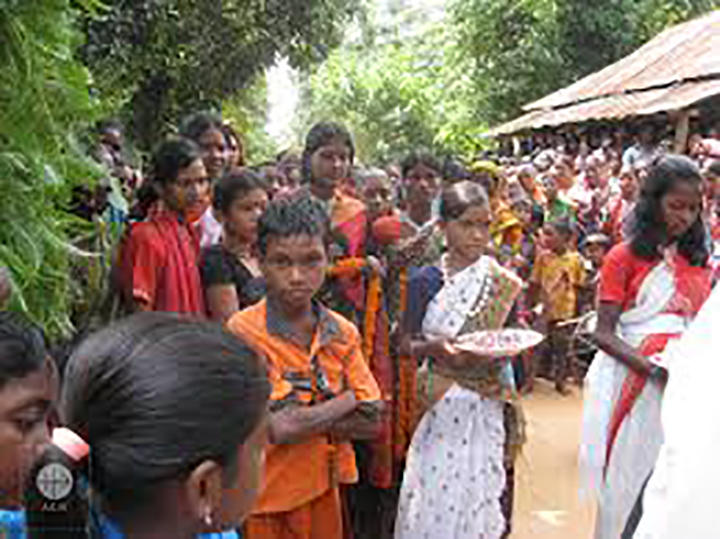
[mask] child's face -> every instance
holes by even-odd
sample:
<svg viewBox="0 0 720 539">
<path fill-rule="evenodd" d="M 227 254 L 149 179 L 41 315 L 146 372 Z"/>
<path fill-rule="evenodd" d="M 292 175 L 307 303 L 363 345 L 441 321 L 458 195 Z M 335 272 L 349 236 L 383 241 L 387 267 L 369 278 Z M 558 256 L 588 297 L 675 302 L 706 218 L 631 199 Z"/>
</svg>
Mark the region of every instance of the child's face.
<svg viewBox="0 0 720 539">
<path fill-rule="evenodd" d="M 412 205 L 429 204 L 437 197 L 440 187 L 439 172 L 419 162 L 416 166 L 409 170 L 404 182 L 407 187 L 408 193 L 408 202 Z"/>
<path fill-rule="evenodd" d="M 54 367 L 49 361 L 42 369 L 23 378 L 11 380 L 0 388 L 0 508 L 15 508 L 21 505 L 25 480 L 35 460 L 49 441 L 50 422 L 53 405 L 57 398 L 58 380 Z"/>
<path fill-rule="evenodd" d="M 605 255 L 605 247 L 600 244 L 591 244 L 586 247 L 585 252 L 586 256 L 592 263 L 596 267 L 601 267 L 603 259 Z"/>
<path fill-rule="evenodd" d="M 280 303 L 288 312 L 299 312 L 309 309 L 313 298 L 323 284 L 326 268 L 328 262 L 326 250 L 322 237 L 303 234 L 295 236 L 268 238 L 266 249 L 262 262 L 263 273 L 265 277 L 268 294 Z"/>
<path fill-rule="evenodd" d="M 286 183 L 286 179 L 280 170 L 277 166 L 267 166 L 262 168 L 262 174 L 267 181 L 268 185 L 268 191 L 273 195 L 277 193 L 282 187 Z"/>
<path fill-rule="evenodd" d="M 317 149 L 311 156 L 311 166 L 312 176 L 315 181 L 322 183 L 323 187 L 330 189 L 334 189 L 340 182 L 348 176 L 351 163 L 351 150 L 341 139 L 333 139 L 325 145 Z"/>
<path fill-rule="evenodd" d="M 546 248 L 551 251 L 557 253 L 561 253 L 566 247 L 567 243 L 567 239 L 552 226 L 545 226 L 543 229 L 543 242 Z"/>
<path fill-rule="evenodd" d="M 532 210 L 531 205 L 523 202 L 524 203 L 518 203 L 513 205 L 512 208 L 513 213 L 523 227 L 529 227 L 532 222 Z"/>
<path fill-rule="evenodd" d="M 557 197 L 558 190 L 558 186 L 557 181 L 554 175 L 549 174 L 544 177 L 542 182 L 545 193 L 548 199 L 553 200 Z"/>
<path fill-rule="evenodd" d="M 444 224 L 448 250 L 466 260 L 470 261 L 478 259 L 487 249 L 490 239 L 489 228 L 491 220 L 491 214 L 488 206 L 471 206 L 457 219 Z"/>
<path fill-rule="evenodd" d="M 535 182 L 534 178 L 531 173 L 527 172 L 521 172 L 518 176 L 518 180 L 526 192 L 531 193 L 533 192 L 535 186 Z"/>
<path fill-rule="evenodd" d="M 637 180 L 633 173 L 627 172 L 620 177 L 620 186 L 621 196 L 626 200 L 633 200 L 636 196 L 638 191 L 638 187 Z"/>
<path fill-rule="evenodd" d="M 227 234 L 237 238 L 248 244 L 254 244 L 257 240 L 257 226 L 258 220 L 264 211 L 267 205 L 268 197 L 264 189 L 255 189 L 233 201 L 228 213 L 222 216 L 223 225 Z"/>
</svg>

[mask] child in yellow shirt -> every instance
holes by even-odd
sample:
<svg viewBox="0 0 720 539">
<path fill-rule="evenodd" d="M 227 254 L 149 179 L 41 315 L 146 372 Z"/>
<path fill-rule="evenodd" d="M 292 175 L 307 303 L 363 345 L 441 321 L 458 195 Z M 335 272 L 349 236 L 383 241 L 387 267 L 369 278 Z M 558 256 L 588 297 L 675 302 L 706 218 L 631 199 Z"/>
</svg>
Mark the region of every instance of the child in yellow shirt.
<svg viewBox="0 0 720 539">
<path fill-rule="evenodd" d="M 584 286 L 586 276 L 583 259 L 573 246 L 574 236 L 572 225 L 566 221 L 555 221 L 545 225 L 543 229 L 543 242 L 545 249 L 537 256 L 530 280 L 530 295 L 531 305 L 535 305 L 539 302 L 542 306 L 542 317 L 547 333 L 547 347 L 550 355 L 552 371 L 557 391 L 562 394 L 567 394 L 566 383 L 570 364 L 569 351 L 569 340 L 572 327 L 563 323 L 573 319 L 579 314 L 578 305 L 579 289 Z"/>
</svg>

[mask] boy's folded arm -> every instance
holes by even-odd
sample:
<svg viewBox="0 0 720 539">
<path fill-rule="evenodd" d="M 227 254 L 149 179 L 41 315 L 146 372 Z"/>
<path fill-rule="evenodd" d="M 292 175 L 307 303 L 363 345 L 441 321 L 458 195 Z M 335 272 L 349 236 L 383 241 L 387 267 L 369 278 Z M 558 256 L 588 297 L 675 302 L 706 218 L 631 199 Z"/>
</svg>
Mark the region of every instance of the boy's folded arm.
<svg viewBox="0 0 720 539">
<path fill-rule="evenodd" d="M 355 411 L 339 420 L 331 428 L 330 433 L 335 440 L 372 440 L 378 437 L 382 424 L 382 418 L 386 408 L 382 401 L 364 401 L 359 403 Z"/>
<path fill-rule="evenodd" d="M 333 399 L 313 406 L 287 405 L 273 412 L 271 410 L 269 433 L 270 443 L 279 445 L 286 444 L 298 443 L 316 435 L 328 433 L 337 422 L 355 411 L 358 405 L 352 392 L 346 392 Z"/>
</svg>

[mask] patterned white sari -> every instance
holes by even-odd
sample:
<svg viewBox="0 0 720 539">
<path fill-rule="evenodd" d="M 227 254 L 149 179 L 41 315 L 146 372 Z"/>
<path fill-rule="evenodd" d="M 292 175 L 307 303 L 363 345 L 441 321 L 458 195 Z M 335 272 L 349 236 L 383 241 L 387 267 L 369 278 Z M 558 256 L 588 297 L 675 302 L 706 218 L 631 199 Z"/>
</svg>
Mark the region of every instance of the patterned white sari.
<svg viewBox="0 0 720 539">
<path fill-rule="evenodd" d="M 395 539 L 439 538 L 446 539 L 467 539 L 471 538 L 500 539 L 506 528 L 500 501 L 506 482 L 504 463 L 506 435 L 504 424 L 504 401 L 487 398 L 456 383 L 445 394 L 423 417 L 413 437 L 408 455 L 395 530 Z M 442 289 L 429 305 L 423 324 L 423 335 L 454 339 L 466 329 L 469 315 L 483 308 L 491 272 L 512 279 L 512 300 L 519 289 L 518 278 L 507 273 L 491 258 L 483 257 L 474 265 L 448 279 Z"/>
</svg>

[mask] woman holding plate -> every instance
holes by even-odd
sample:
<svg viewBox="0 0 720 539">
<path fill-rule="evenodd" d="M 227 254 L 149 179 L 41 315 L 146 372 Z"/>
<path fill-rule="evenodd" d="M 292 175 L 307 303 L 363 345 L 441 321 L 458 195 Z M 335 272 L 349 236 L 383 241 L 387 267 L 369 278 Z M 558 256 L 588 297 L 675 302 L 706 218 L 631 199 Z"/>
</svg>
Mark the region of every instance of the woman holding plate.
<svg viewBox="0 0 720 539">
<path fill-rule="evenodd" d="M 479 331 L 503 328 L 523 282 L 485 254 L 490 238 L 491 215 L 487 195 L 479 184 L 460 182 L 449 187 L 441 194 L 440 223 L 446 237 L 447 253 L 433 266 L 415 269 L 410 276 L 407 307 L 403 320 L 403 347 L 409 356 L 424 364 L 418 375 L 420 390 L 425 398 L 427 408 L 414 434 L 408 455 L 395 530 L 396 539 L 427 537 L 500 539 L 506 533 L 509 513 L 503 510 L 502 498 L 508 484 L 505 464 L 513 460 L 512 446 L 517 448 L 521 437 L 518 416 L 509 404 L 515 395 L 513 372 L 508 358 L 491 358 L 469 348 L 459 337 Z"/>
</svg>

